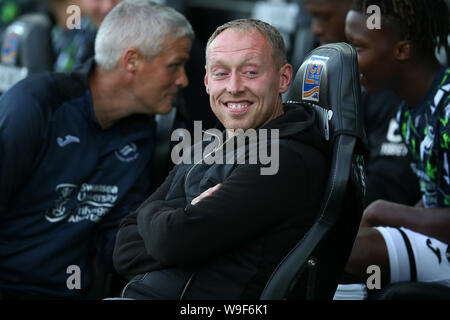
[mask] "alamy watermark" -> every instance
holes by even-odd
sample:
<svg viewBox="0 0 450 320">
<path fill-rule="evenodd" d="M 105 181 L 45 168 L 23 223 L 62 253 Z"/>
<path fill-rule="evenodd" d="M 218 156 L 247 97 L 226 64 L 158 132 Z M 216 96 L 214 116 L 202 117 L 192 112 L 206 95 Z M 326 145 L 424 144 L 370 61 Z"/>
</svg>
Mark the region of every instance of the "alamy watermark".
<svg viewBox="0 0 450 320">
<path fill-rule="evenodd" d="M 377 5 L 370 5 L 369 7 L 368 5 L 366 12 L 367 14 L 371 14 L 368 18 L 366 22 L 366 24 L 367 28 L 371 30 L 376 29 L 381 29 L 381 10 L 379 6 Z"/>
<path fill-rule="evenodd" d="M 371 275 L 366 279 L 366 286 L 369 290 L 376 289 L 381 289 L 381 270 L 379 266 L 377 265 L 371 265 L 367 267 L 366 272 L 366 273 Z"/>
<path fill-rule="evenodd" d="M 69 290 L 80 289 L 81 289 L 81 270 L 79 266 L 77 265 L 71 265 L 67 267 L 66 272 L 69 275 L 66 281 L 66 285 Z"/>
<path fill-rule="evenodd" d="M 77 5 L 71 5 L 67 7 L 66 12 L 69 15 L 66 20 L 66 25 L 67 29 L 71 30 L 76 29 L 81 29 L 81 10 L 79 6 Z"/>
<path fill-rule="evenodd" d="M 260 167 L 260 175 L 273 175 L 277 173 L 279 168 L 279 129 L 249 129 L 245 130 L 239 129 L 228 129 L 226 138 L 220 130 L 214 129 L 203 130 L 201 121 L 194 121 L 194 135 L 193 140 L 189 131 L 185 129 L 176 129 L 171 136 L 171 141 L 181 141 L 174 146 L 171 152 L 171 159 L 174 164 L 197 164 L 201 163 L 210 164 L 259 164 L 268 167 Z"/>
</svg>

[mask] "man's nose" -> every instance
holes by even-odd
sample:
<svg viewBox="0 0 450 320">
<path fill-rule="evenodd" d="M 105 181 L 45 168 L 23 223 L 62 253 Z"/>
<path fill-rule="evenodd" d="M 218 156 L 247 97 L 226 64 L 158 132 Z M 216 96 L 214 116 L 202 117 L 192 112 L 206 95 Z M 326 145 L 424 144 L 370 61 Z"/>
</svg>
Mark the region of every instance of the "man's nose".
<svg viewBox="0 0 450 320">
<path fill-rule="evenodd" d="M 243 83 L 241 78 L 238 74 L 234 73 L 232 73 L 228 81 L 227 86 L 227 90 L 230 94 L 235 95 L 240 93 L 243 92 Z"/>
<path fill-rule="evenodd" d="M 185 68 L 181 68 L 181 69 L 178 74 L 175 82 L 177 86 L 182 88 L 186 87 L 189 83 L 189 81 L 185 71 Z"/>
<path fill-rule="evenodd" d="M 311 32 L 317 37 L 321 37 L 323 34 L 323 27 L 321 23 L 316 19 L 312 19 L 311 26 Z"/>
</svg>

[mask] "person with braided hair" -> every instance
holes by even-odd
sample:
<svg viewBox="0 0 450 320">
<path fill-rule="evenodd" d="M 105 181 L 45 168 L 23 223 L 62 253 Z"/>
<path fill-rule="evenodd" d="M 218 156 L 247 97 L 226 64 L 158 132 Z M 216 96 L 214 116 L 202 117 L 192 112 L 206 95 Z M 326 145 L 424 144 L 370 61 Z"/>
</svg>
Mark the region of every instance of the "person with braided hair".
<svg viewBox="0 0 450 320">
<path fill-rule="evenodd" d="M 366 173 L 366 185 L 364 201 L 364 209 L 376 200 L 382 199 L 408 205 L 415 205 L 421 196 L 417 178 L 409 166 L 409 159 L 407 149 L 402 141 L 396 119 L 397 110 L 402 100 L 388 89 L 368 94 L 363 86 L 361 86 L 361 105 L 364 112 L 364 124 L 368 142 L 368 153 L 364 160 Z M 345 27 L 346 15 L 352 6 L 353 0 L 305 0 L 305 6 L 311 17 L 311 31 L 320 45 L 338 42 L 346 42 Z"/>
<path fill-rule="evenodd" d="M 397 117 L 404 142 L 407 146 L 411 157 L 411 167 L 419 179 L 422 199 L 415 207 L 381 200 L 373 203 L 366 208 L 355 244 L 346 267 L 347 272 L 358 277 L 365 282 L 368 276 L 366 272 L 368 266 L 375 265 L 380 266 L 382 287 L 390 283 L 409 281 L 436 283 L 450 287 L 450 262 L 449 253 L 450 233 L 450 172 L 448 160 L 449 156 L 450 114 L 450 68 L 439 63 L 434 51 L 441 46 L 448 51 L 449 19 L 449 10 L 444 0 L 355 0 L 346 18 L 346 38 L 357 50 L 361 82 L 369 93 L 388 88 L 403 99 Z M 373 13 L 369 7 L 380 9 L 380 28 L 372 28 L 368 20 Z"/>
</svg>

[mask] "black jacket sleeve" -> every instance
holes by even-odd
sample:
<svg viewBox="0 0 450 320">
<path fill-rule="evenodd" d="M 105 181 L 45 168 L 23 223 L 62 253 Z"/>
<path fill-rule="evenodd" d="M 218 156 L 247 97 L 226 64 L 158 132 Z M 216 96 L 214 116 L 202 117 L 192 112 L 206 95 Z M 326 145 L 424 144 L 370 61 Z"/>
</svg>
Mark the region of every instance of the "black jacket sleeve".
<svg viewBox="0 0 450 320">
<path fill-rule="evenodd" d="M 153 201 L 164 199 L 169 189 L 172 180 L 178 167 L 174 167 L 162 185 L 135 211 L 126 216 L 121 222 L 117 233 L 113 255 L 113 260 L 114 266 L 117 272 L 124 275 L 134 275 L 154 270 L 161 269 L 162 265 L 147 253 L 144 242 L 137 229 L 137 222 L 136 218 L 139 210 Z"/>
<path fill-rule="evenodd" d="M 280 144 L 279 157 L 279 171 L 274 175 L 261 175 L 261 165 L 239 165 L 216 192 L 195 205 L 188 204 L 185 208 L 172 208 L 163 200 L 150 201 L 137 211 L 138 230 L 144 240 L 145 246 L 150 255 L 165 265 L 188 267 L 202 262 L 274 230 L 277 226 L 296 215 L 297 221 L 309 226 L 314 218 L 315 208 L 311 208 L 318 203 L 327 170 L 324 157 L 320 152 L 305 145 L 301 152 L 297 152 Z"/>
</svg>

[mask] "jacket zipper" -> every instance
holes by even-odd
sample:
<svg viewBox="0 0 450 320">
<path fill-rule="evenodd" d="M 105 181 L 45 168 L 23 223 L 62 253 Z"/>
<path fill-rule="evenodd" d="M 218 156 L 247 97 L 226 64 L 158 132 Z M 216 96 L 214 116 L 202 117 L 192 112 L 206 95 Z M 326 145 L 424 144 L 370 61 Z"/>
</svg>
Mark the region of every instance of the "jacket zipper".
<svg viewBox="0 0 450 320">
<path fill-rule="evenodd" d="M 205 158 L 209 156 L 213 153 L 216 152 L 226 144 L 229 140 L 233 138 L 232 136 L 231 138 L 229 138 L 219 146 L 216 148 L 210 153 L 204 157 L 198 162 L 192 165 L 189 169 L 186 175 L 184 185 L 185 189 L 185 193 L 187 189 L 187 182 L 190 174 L 194 168 L 196 166 L 201 163 L 204 159 Z"/>
</svg>

